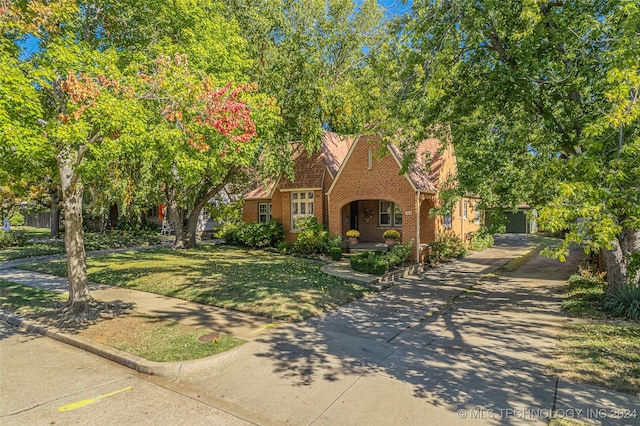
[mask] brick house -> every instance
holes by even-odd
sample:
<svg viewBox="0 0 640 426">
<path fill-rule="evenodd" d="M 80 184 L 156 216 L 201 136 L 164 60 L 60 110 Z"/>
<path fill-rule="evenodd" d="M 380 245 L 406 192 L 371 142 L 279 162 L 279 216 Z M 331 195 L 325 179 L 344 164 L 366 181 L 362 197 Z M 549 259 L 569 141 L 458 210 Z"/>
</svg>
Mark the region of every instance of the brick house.
<svg viewBox="0 0 640 426">
<path fill-rule="evenodd" d="M 476 208 L 477 199 L 464 198 L 457 203 L 450 217 L 429 217 L 429 211 L 439 203 L 439 192 L 448 178 L 456 173 L 456 162 L 451 143 L 441 153 L 439 139 L 427 139 L 418 146 L 416 160 L 403 175 L 399 175 L 403 157 L 397 146 L 389 144 L 380 157 L 380 138 L 376 136 L 341 136 L 334 133 L 324 132 L 320 152 L 308 154 L 299 146 L 294 147 L 294 181 L 283 176 L 278 180 L 259 185 L 244 196 L 243 218 L 245 222 L 276 220 L 283 224 L 286 242 L 294 242 L 297 235 L 296 222 L 298 218 L 313 215 L 322 223 L 328 226 L 330 234 L 344 236 L 348 229 L 360 230 L 360 242 L 383 242 L 382 232 L 390 228 L 400 232 L 403 244 L 414 240 L 417 258 L 419 245 L 434 241 L 437 233 L 450 231 L 461 237 L 478 230 L 480 225 L 480 213 Z"/>
</svg>

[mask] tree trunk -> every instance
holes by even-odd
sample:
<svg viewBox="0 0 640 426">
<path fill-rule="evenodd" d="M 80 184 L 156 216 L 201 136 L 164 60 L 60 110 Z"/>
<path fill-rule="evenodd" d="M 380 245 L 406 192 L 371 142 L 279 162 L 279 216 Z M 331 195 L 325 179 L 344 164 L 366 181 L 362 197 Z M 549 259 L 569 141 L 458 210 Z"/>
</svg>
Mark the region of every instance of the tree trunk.
<svg viewBox="0 0 640 426">
<path fill-rule="evenodd" d="M 188 249 L 196 247 L 197 226 L 200 213 L 210 199 L 220 192 L 237 172 L 236 168 L 231 168 L 219 183 L 213 187 L 209 187 L 210 183 L 209 181 L 203 183 L 196 195 L 194 205 L 189 214 L 186 208 L 178 206 L 175 188 L 165 183 L 169 215 L 169 221 L 174 226 L 175 232 L 175 241 L 173 247 L 175 249 Z M 174 169 L 174 176 L 178 175 Z"/>
<path fill-rule="evenodd" d="M 170 217 L 177 217 L 175 221 L 172 220 L 172 224 L 175 230 L 175 241 L 172 247 L 175 249 L 191 249 L 196 247 L 196 239 L 198 218 L 198 214 L 191 213 L 187 215 L 186 209 L 176 205 L 175 210 L 169 207 L 169 211 Z M 187 216 L 186 222 L 183 217 Z M 169 206 L 171 206 L 171 202 L 169 202 Z"/>
<path fill-rule="evenodd" d="M 60 233 L 60 215 L 61 211 L 60 202 L 60 195 L 57 187 L 53 185 L 50 194 L 51 203 L 50 220 L 50 238 L 58 238 Z"/>
<path fill-rule="evenodd" d="M 58 164 L 61 180 L 65 225 L 65 242 L 69 287 L 69 295 L 66 311 L 76 318 L 87 314 L 92 298 L 89 291 L 86 264 L 86 255 L 84 245 L 84 239 L 82 214 L 83 188 L 79 177 L 75 171 L 74 167 L 83 153 L 74 153 L 65 149 L 58 157 Z"/>
<path fill-rule="evenodd" d="M 603 256 L 606 267 L 608 285 L 607 294 L 615 293 L 627 284 L 629 277 L 627 275 L 627 267 L 629 263 L 631 254 L 636 251 L 640 251 L 640 230 L 635 230 L 624 228 L 617 239 L 613 241 L 613 247 L 609 250 L 603 250 Z M 638 281 L 640 274 L 636 272 L 636 277 L 631 277 Z"/>
<path fill-rule="evenodd" d="M 166 187 L 168 218 L 174 229 L 175 237 L 174 243 L 172 247 L 174 249 L 185 249 L 185 240 L 183 220 L 183 209 L 178 204 L 175 194 L 175 189 L 167 184 Z"/>
<path fill-rule="evenodd" d="M 188 217 L 186 225 L 185 234 L 185 248 L 195 248 L 196 246 L 197 226 L 201 209 L 195 208 Z"/>
</svg>

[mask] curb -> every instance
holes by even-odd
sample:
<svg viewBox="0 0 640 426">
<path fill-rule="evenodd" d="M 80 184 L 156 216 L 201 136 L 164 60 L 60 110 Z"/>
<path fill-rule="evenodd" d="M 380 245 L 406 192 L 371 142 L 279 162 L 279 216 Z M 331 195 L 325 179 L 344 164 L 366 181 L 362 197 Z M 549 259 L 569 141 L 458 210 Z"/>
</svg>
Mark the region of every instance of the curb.
<svg viewBox="0 0 640 426">
<path fill-rule="evenodd" d="M 140 357 L 80 336 L 75 336 L 61 332 L 49 327 L 29 321 L 17 315 L 4 310 L 0 310 L 0 320 L 29 332 L 37 333 L 102 357 L 144 374 L 151 376 L 156 376 L 169 378 L 175 381 L 178 377 L 184 362 L 158 362 L 150 361 Z"/>
</svg>

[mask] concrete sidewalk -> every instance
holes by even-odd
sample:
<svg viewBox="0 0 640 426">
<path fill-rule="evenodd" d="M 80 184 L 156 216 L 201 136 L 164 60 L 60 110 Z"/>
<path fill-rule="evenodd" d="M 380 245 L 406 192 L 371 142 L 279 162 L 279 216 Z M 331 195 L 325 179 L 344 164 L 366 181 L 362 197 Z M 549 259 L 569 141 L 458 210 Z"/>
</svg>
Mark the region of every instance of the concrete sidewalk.
<svg viewBox="0 0 640 426">
<path fill-rule="evenodd" d="M 101 300 L 118 300 L 133 303 L 136 310 L 246 338 L 251 342 L 221 355 L 182 365 L 174 376 L 150 378 L 167 387 L 257 424 L 503 424 L 546 423 L 553 409 L 567 417 L 577 417 L 600 424 L 640 424 L 640 418 L 614 419 L 613 414 L 640 407 L 639 397 L 567 382 L 544 375 L 564 320 L 560 312 L 561 290 L 578 257 L 576 252 L 566 264 L 539 257 L 509 277 L 486 276 L 516 256 L 529 250 L 527 236 L 502 236 L 495 247 L 413 277 L 402 278 L 392 287 L 298 324 L 285 323 L 275 326 L 270 320 L 134 291 L 100 286 L 92 288 L 93 296 Z M 0 278 L 64 292 L 67 281 L 9 269 L 0 272 Z"/>
</svg>

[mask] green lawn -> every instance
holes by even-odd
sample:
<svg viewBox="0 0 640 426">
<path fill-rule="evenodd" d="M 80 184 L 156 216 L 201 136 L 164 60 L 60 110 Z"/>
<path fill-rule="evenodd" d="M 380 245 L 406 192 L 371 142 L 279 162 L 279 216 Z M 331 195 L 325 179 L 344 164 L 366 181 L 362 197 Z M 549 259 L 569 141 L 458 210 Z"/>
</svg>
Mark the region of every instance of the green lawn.
<svg viewBox="0 0 640 426">
<path fill-rule="evenodd" d="M 27 243 L 27 245 L 18 247 L 10 247 L 0 248 L 0 261 L 5 261 L 28 258 L 47 255 L 61 254 L 64 253 L 64 244 L 61 240 L 56 242 L 46 243 Z"/>
<path fill-rule="evenodd" d="M 0 247 L 0 261 L 5 261 L 17 259 L 34 257 L 44 255 L 60 254 L 64 252 L 64 244 L 61 240 L 52 242 L 49 241 L 45 242 L 27 242 L 24 246 Z M 12 231 L 26 234 L 25 239 L 45 239 L 50 235 L 50 230 L 45 228 L 39 228 L 24 226 L 11 227 Z"/>
<path fill-rule="evenodd" d="M 360 297 L 368 292 L 366 287 L 321 273 L 320 268 L 324 263 L 319 261 L 256 250 L 225 246 L 202 245 L 199 249 L 176 251 L 169 249 L 156 249 L 122 252 L 88 258 L 88 273 L 91 281 L 144 291 L 256 314 L 276 319 L 299 320 L 321 313 Z M 21 268 L 66 276 L 66 261 L 60 260 L 26 265 Z"/>
</svg>

